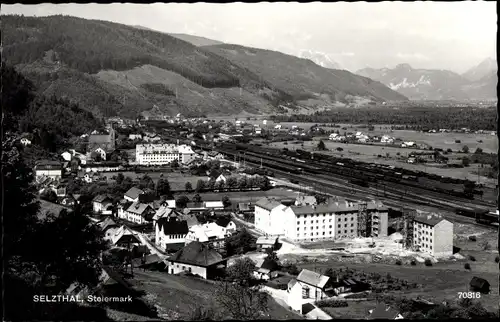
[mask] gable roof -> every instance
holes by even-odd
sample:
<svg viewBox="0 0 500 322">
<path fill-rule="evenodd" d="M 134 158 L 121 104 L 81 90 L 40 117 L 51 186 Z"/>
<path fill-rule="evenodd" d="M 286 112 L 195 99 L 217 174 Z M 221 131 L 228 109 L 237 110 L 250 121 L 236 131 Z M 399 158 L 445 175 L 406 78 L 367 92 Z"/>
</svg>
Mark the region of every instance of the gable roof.
<svg viewBox="0 0 500 322">
<path fill-rule="evenodd" d="M 297 282 L 297 280 L 295 279 L 291 279 L 288 283 L 288 288 L 292 288 Z"/>
<path fill-rule="evenodd" d="M 263 198 L 257 201 L 255 205 L 257 207 L 263 208 L 270 211 L 276 207 L 281 205 L 281 202 L 273 198 L 269 198 L 265 197 L 267 198 Z"/>
<path fill-rule="evenodd" d="M 144 191 L 138 188 L 134 187 L 132 187 L 125 193 L 125 197 L 126 196 L 132 199 L 137 199 L 139 196 L 140 195 L 144 193 Z"/>
<path fill-rule="evenodd" d="M 107 218 L 100 222 L 98 224 L 101 229 L 102 230 L 104 231 L 108 229 L 109 228 L 114 227 L 118 227 L 118 226 L 115 221 L 114 222 L 111 218 L 107 217 Z"/>
<path fill-rule="evenodd" d="M 222 201 L 208 201 L 206 202 L 205 203 L 205 207 L 208 208 L 224 208 L 224 205 Z"/>
<path fill-rule="evenodd" d="M 400 313 L 396 310 L 391 307 L 386 305 L 383 303 L 378 303 L 376 307 L 371 312 L 368 318 L 369 319 L 387 319 L 394 320 Z"/>
<path fill-rule="evenodd" d="M 153 210 L 153 209 L 150 204 L 145 204 L 137 202 L 134 203 L 128 207 L 127 211 L 135 214 L 143 216 L 145 215 L 147 210 Z"/>
<path fill-rule="evenodd" d="M 231 218 L 229 217 L 218 217 L 215 222 L 218 225 L 222 227 L 227 227 L 231 222 Z"/>
<path fill-rule="evenodd" d="M 320 288 L 322 288 L 325 286 L 329 279 L 329 277 L 320 274 L 306 269 L 303 269 L 300 273 L 297 278 L 298 281 Z"/>
<path fill-rule="evenodd" d="M 267 236 L 261 236 L 257 238 L 256 244 L 259 244 L 272 245 L 276 244 L 278 238 L 277 237 Z"/>
<path fill-rule="evenodd" d="M 437 215 L 425 214 L 418 214 L 414 216 L 414 221 L 421 223 L 423 223 L 427 225 L 434 226 L 441 222 L 441 221 L 445 220 L 444 218 Z"/>
<path fill-rule="evenodd" d="M 160 218 L 156 223 L 161 231 L 162 230 L 165 235 L 178 234 L 187 234 L 189 231 L 188 225 L 186 221 L 182 220 L 178 220 L 173 218 Z"/>
<path fill-rule="evenodd" d="M 206 209 L 205 206 L 206 205 L 202 202 L 197 203 L 193 202 L 189 202 L 188 204 L 187 202 L 186 208 L 191 209 Z"/>
<path fill-rule="evenodd" d="M 188 264 L 191 265 L 206 267 L 216 264 L 223 261 L 222 257 L 219 253 L 212 249 L 208 246 L 196 241 L 193 241 L 167 259 L 170 261 Z"/>
<path fill-rule="evenodd" d="M 278 269 L 277 263 L 267 258 L 261 258 L 263 259 L 258 259 L 256 262 L 256 269 L 264 269 L 269 271 L 270 272 L 274 271 Z"/>
<path fill-rule="evenodd" d="M 94 197 L 93 202 L 102 203 L 107 200 L 111 201 L 111 198 L 108 196 L 104 194 L 100 195 L 96 195 L 98 196 Z"/>
<path fill-rule="evenodd" d="M 115 233 L 111 236 L 111 240 L 113 244 L 116 244 L 121 241 L 122 242 L 127 242 L 129 241 L 133 243 L 140 243 L 140 241 L 136 233 L 132 231 L 127 227 L 123 225 L 115 231 Z"/>
</svg>

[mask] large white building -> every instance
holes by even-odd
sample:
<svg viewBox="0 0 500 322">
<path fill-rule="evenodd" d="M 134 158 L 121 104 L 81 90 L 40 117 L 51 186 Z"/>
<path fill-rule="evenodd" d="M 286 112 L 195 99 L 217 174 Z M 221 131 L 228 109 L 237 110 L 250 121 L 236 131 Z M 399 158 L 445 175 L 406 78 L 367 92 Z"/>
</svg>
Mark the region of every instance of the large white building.
<svg viewBox="0 0 500 322">
<path fill-rule="evenodd" d="M 418 248 L 419 251 L 424 252 L 437 257 L 444 257 L 453 255 L 453 223 L 439 216 L 430 214 L 426 215 L 420 214 L 415 216 L 413 223 L 413 239 L 414 247 Z"/>
<path fill-rule="evenodd" d="M 348 238 L 353 238 L 358 236 L 359 209 L 360 205 L 346 200 L 317 205 L 287 206 L 283 205 L 275 200 L 264 198 L 257 202 L 255 208 L 255 227 L 264 232 L 271 235 L 283 235 L 288 239 L 293 241 L 302 242 Z M 383 237 L 387 236 L 388 223 L 388 209 L 376 201 L 367 203 L 366 212 L 366 216 L 371 219 L 371 230 L 369 234 L 374 237 Z"/>
<path fill-rule="evenodd" d="M 136 162 L 141 165 L 161 165 L 168 164 L 176 160 L 180 163 L 187 164 L 196 157 L 195 153 L 190 146 L 186 145 L 162 144 L 138 144 L 136 147 Z"/>
<path fill-rule="evenodd" d="M 278 200 L 270 198 L 262 198 L 255 203 L 254 220 L 255 228 L 267 234 L 272 235 L 283 235 L 284 233 L 283 210 L 287 207 L 282 204 Z"/>
</svg>

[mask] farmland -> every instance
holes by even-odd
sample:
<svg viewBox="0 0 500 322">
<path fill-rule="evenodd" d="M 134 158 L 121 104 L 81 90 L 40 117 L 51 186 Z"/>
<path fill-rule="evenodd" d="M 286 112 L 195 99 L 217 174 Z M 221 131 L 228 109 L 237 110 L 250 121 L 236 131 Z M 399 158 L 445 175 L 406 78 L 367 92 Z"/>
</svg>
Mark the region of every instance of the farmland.
<svg viewBox="0 0 500 322">
<path fill-rule="evenodd" d="M 265 197 L 281 199 L 293 199 L 297 197 L 297 192 L 287 189 L 278 188 L 274 188 L 267 191 L 256 191 L 234 192 L 226 192 L 222 194 L 212 193 L 199 193 L 200 197 L 205 201 L 213 201 L 220 200 L 224 196 L 228 196 L 231 201 L 232 201 L 233 205 L 240 202 L 250 202 L 254 203 L 260 199 Z M 194 193 L 188 195 L 188 197 L 194 195 Z"/>
</svg>

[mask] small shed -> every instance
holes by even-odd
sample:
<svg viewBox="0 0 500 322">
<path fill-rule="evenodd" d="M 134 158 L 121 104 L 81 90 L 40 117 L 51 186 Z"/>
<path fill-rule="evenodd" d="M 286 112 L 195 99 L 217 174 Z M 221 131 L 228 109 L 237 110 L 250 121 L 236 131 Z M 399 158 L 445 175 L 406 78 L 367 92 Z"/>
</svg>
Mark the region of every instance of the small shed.
<svg viewBox="0 0 500 322">
<path fill-rule="evenodd" d="M 261 236 L 257 238 L 256 244 L 258 249 L 262 251 L 264 251 L 268 249 L 270 249 L 274 250 L 276 247 L 278 243 L 278 239 L 277 237 L 269 236 Z"/>
<path fill-rule="evenodd" d="M 470 283 L 470 289 L 473 291 L 479 292 L 484 294 L 488 294 L 490 291 L 490 283 L 486 280 L 482 278 L 478 277 L 473 277 Z"/>
</svg>

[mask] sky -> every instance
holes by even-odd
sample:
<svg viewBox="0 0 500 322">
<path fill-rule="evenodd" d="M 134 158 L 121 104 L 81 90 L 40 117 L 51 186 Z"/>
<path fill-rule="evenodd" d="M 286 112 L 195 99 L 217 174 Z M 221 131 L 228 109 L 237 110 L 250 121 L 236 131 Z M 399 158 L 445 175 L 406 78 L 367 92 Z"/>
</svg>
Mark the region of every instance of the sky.
<svg viewBox="0 0 500 322">
<path fill-rule="evenodd" d="M 41 16 L 60 14 L 92 19 L 105 20 L 131 25 L 139 25 L 163 32 L 192 34 L 234 44 L 281 51 L 288 54 L 297 55 L 304 50 L 326 54 L 344 68 L 354 72 L 365 67 L 379 68 L 386 67 L 391 68 L 400 63 L 409 63 L 413 68 L 446 69 L 462 73 L 486 59 L 496 57 L 496 40 L 497 24 L 496 1 L 435 2 L 414 2 L 386 2 L 370 3 L 366 2 L 306 3 L 241 3 L 219 4 L 204 3 L 188 4 L 173 3 L 135 4 L 76 4 L 2 5 L 2 14 L 18 14 Z"/>
</svg>

